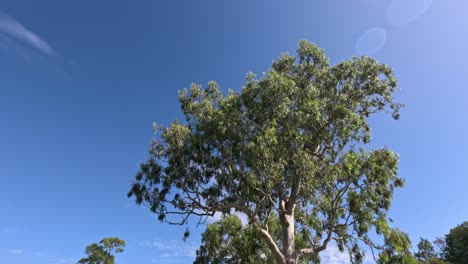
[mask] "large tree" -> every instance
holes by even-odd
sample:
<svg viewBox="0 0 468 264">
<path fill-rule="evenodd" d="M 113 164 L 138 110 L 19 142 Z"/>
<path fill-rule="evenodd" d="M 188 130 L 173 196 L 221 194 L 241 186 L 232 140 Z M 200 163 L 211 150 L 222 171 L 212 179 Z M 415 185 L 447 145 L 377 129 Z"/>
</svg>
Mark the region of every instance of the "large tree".
<svg viewBox="0 0 468 264">
<path fill-rule="evenodd" d="M 397 82 L 390 68 L 369 57 L 356 57 L 331 66 L 322 49 L 306 41 L 301 41 L 296 56 L 284 55 L 272 63 L 272 69 L 258 79 L 252 74 L 248 74 L 246 84 L 240 92 L 229 91 L 224 97 L 216 82 L 210 82 L 205 89 L 196 84 L 178 94 L 186 122 L 175 121 L 168 127 L 155 126 L 155 136 L 150 148 L 150 159 L 142 164 L 129 193 L 136 198 L 136 203 L 146 205 L 163 221 L 173 224 L 184 224 L 194 215 L 201 221 L 217 212 L 228 215 L 233 210 L 246 214 L 250 222 L 257 230 L 278 263 L 295 263 L 303 257 L 317 257 L 334 239 L 340 250 L 349 250 L 352 261 L 361 263 L 364 255 L 363 244 L 383 254 L 384 258 L 390 259 L 389 254 L 408 253 L 409 241 L 405 234 L 390 228 L 388 214 L 394 189 L 403 185 L 403 181 L 398 175 L 398 156 L 387 148 L 370 150 L 368 144 L 371 139 L 369 118 L 378 112 L 388 112 L 398 120 L 400 105 L 394 101 L 394 94 L 397 89 Z M 268 220 L 274 216 L 279 217 L 282 235 L 280 244 L 272 237 Z M 382 245 L 371 239 L 373 233 L 384 236 Z M 301 236 L 307 245 L 299 247 L 295 242 L 295 236 Z"/>
<path fill-rule="evenodd" d="M 85 254 L 86 252 L 87 257 L 79 260 L 77 264 L 115 264 L 115 259 L 114 254 L 123 252 L 125 245 L 125 241 L 120 239 L 116 237 L 110 237 L 108 238 L 104 238 L 98 243 L 100 244 L 94 243 L 86 247 Z"/>
</svg>

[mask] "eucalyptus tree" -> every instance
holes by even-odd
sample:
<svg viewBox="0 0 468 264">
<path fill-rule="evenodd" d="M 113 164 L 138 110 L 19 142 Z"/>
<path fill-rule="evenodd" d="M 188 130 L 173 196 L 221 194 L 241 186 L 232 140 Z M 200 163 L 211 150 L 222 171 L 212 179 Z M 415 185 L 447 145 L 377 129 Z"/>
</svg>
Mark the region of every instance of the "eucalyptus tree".
<svg viewBox="0 0 468 264">
<path fill-rule="evenodd" d="M 390 113 L 394 119 L 398 119 L 401 105 L 393 99 L 398 86 L 391 68 L 369 57 L 355 57 L 334 65 L 330 64 L 322 49 L 307 41 L 300 41 L 296 56 L 284 54 L 272 63 L 272 68 L 259 78 L 252 74 L 247 75 L 245 86 L 238 92 L 230 90 L 224 95 L 215 82 L 209 82 L 206 88 L 194 84 L 179 93 L 181 109 L 186 119 L 183 123 L 175 120 L 169 127 L 154 125 L 155 135 L 149 150 L 150 158 L 142 163 L 128 196 L 134 196 L 137 204 L 144 204 L 165 223 L 185 225 L 194 215 L 200 222 L 216 213 L 228 214 L 234 211 L 243 212 L 256 229 L 278 263 L 297 263 L 300 259 L 308 257 L 315 258 L 334 240 L 341 251 L 347 250 L 353 262 L 358 263 L 363 261 L 365 251 L 372 251 L 382 259 L 391 259 L 390 255 L 408 254 L 409 240 L 406 234 L 390 227 L 388 213 L 395 188 L 403 186 L 404 180 L 398 176 L 398 155 L 386 148 L 370 149 L 371 133 L 369 118 L 379 113 Z M 278 216 L 281 227 L 281 243 L 277 243 L 270 232 L 269 219 Z M 309 243 L 300 247 L 294 243 L 297 235 Z M 384 237 L 380 240 L 371 239 L 375 233 Z M 365 244 L 373 250 L 364 249 Z"/>
</svg>

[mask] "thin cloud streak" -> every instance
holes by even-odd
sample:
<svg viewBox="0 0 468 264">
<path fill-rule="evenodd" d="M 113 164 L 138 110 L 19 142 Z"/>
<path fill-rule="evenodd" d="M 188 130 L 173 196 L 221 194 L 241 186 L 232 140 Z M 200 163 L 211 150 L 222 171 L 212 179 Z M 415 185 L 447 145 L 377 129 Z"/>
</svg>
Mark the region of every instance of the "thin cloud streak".
<svg viewBox="0 0 468 264">
<path fill-rule="evenodd" d="M 10 254 L 17 255 L 21 255 L 25 252 L 24 251 L 23 249 L 12 249 L 8 251 Z"/>
<path fill-rule="evenodd" d="M 195 258 L 196 254 L 196 251 L 200 245 L 189 241 L 185 242 L 181 240 L 164 240 L 157 238 L 151 241 L 144 241 L 138 244 L 141 246 L 154 248 L 157 251 L 159 259 L 163 259 L 186 258 Z"/>
<path fill-rule="evenodd" d="M 0 10 L 0 34 L 4 34 L 28 45 L 46 55 L 52 57 L 56 56 L 56 52 L 47 42 L 42 39 L 37 35 L 28 29 L 20 23 L 5 13 Z"/>
</svg>

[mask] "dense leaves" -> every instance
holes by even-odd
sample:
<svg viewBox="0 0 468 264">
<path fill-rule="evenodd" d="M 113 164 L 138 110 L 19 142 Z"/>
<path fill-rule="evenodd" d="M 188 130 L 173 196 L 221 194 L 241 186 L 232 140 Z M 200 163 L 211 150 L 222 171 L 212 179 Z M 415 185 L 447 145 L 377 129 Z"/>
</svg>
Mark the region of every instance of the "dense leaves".
<svg viewBox="0 0 468 264">
<path fill-rule="evenodd" d="M 114 264 L 114 254 L 123 252 L 125 245 L 125 241 L 120 239 L 116 237 L 110 237 L 108 238 L 104 238 L 98 243 L 100 244 L 94 243 L 86 247 L 85 254 L 86 252 L 87 257 L 83 258 L 78 261 L 79 264 Z"/>
<path fill-rule="evenodd" d="M 274 263 L 275 259 L 265 243 L 262 239 L 257 229 L 252 225 L 247 225 L 243 226 L 241 221 L 237 215 L 225 216 L 214 223 L 208 225 L 206 230 L 202 235 L 202 243 L 200 247 L 197 251 L 197 256 L 194 264 L 205 264 L 210 263 L 215 264 L 224 263 L 222 264 L 237 263 Z M 281 244 L 281 229 L 278 217 L 272 217 L 269 224 L 271 234 L 277 243 Z M 305 245 L 306 243 L 297 236 L 295 242 L 296 245 Z M 309 263 L 310 259 L 305 259 L 300 263 Z"/>
<path fill-rule="evenodd" d="M 243 228 L 241 221 L 237 216 L 233 215 L 224 217 L 220 220 L 208 226 L 206 230 L 202 235 L 202 244 L 197 251 L 197 257 L 194 263 L 201 264 L 206 264 L 210 263 L 217 264 L 223 263 L 227 264 L 244 263 L 262 263 L 261 260 L 265 263 L 271 263 L 272 259 L 268 259 L 258 233 L 256 230 L 249 226 L 250 227 Z"/>
<path fill-rule="evenodd" d="M 465 222 L 450 230 L 449 234 L 446 235 L 446 249 L 445 247 L 447 260 L 451 263 L 456 264 L 468 264 L 468 222 Z"/>
<path fill-rule="evenodd" d="M 210 82 L 205 89 L 196 84 L 178 94 L 186 122 L 175 121 L 168 127 L 155 126 L 155 137 L 150 148 L 150 159 L 141 165 L 129 194 L 135 197 L 137 203 L 146 205 L 163 221 L 175 224 L 185 224 L 192 215 L 201 221 L 217 212 L 228 214 L 233 210 L 243 212 L 259 233 L 278 263 L 295 263 L 303 257 L 317 257 L 320 252 L 326 249 L 329 242 L 335 240 L 341 250 L 349 250 L 352 262 L 361 263 L 364 257 L 363 244 L 381 252 L 390 252 L 394 255 L 406 254 L 410 242 L 400 237 L 405 235 L 390 228 L 387 213 L 390 207 L 394 188 L 403 186 L 403 180 L 397 176 L 398 156 L 386 148 L 370 150 L 366 147 L 372 138 L 368 118 L 379 112 L 390 112 L 394 119 L 398 119 L 401 105 L 394 102 L 393 97 L 398 85 L 390 68 L 369 57 L 354 58 L 332 66 L 320 48 L 306 41 L 301 41 L 296 56 L 284 55 L 272 63 L 272 69 L 258 79 L 252 74 L 248 74 L 246 84 L 240 92 L 229 91 L 224 97 L 216 82 Z M 281 228 L 281 244 L 273 238 L 269 226 L 271 217 L 278 217 Z M 382 235 L 387 243 L 379 246 L 370 239 L 373 232 Z M 301 246 L 295 244 L 296 235 L 308 242 Z"/>
</svg>

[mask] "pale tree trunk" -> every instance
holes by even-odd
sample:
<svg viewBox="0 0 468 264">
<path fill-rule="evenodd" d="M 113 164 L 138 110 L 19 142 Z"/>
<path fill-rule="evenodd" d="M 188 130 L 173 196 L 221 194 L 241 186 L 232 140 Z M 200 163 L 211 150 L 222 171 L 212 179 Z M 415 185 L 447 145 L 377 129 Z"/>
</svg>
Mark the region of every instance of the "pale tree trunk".
<svg viewBox="0 0 468 264">
<path fill-rule="evenodd" d="M 284 256 L 284 264 L 296 264 L 297 258 L 294 241 L 295 232 L 294 219 L 294 210 L 288 214 L 280 214 L 280 221 L 282 228 L 282 239 L 283 247 L 282 252 Z"/>
<path fill-rule="evenodd" d="M 293 264 L 297 263 L 298 257 L 302 252 L 296 251 L 294 240 L 295 234 L 295 221 L 294 216 L 295 204 L 289 200 L 289 205 L 283 198 L 279 204 L 279 217 L 282 230 L 282 249 L 280 249 L 268 231 L 268 227 L 264 228 L 260 228 L 260 233 L 271 250 L 278 264 Z"/>
<path fill-rule="evenodd" d="M 283 246 L 282 249 L 279 248 L 269 233 L 267 229 L 260 228 L 260 233 L 271 250 L 278 264 L 293 264 L 297 263 L 297 257 L 298 255 L 295 249 L 294 240 L 295 233 L 294 220 L 294 210 L 290 213 L 284 213 L 279 215 L 281 227 L 282 227 L 282 242 Z"/>
</svg>

